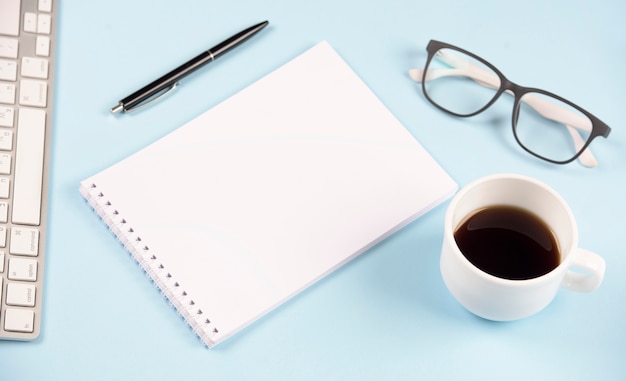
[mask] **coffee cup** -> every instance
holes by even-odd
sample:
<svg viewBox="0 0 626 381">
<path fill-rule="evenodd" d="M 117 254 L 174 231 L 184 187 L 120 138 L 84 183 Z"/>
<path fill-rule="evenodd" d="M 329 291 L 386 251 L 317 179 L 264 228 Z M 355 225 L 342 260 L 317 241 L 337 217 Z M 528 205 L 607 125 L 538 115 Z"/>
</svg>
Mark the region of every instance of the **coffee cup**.
<svg viewBox="0 0 626 381">
<path fill-rule="evenodd" d="M 544 309 L 553 299 L 561 287 L 581 292 L 591 292 L 598 288 L 604 276 L 605 262 L 599 255 L 578 247 L 578 230 L 572 211 L 562 197 L 551 188 L 536 179 L 516 174 L 497 174 L 484 177 L 474 181 L 460 190 L 451 201 L 445 215 L 443 243 L 440 260 L 440 269 L 445 285 L 451 293 L 467 310 L 485 319 L 497 321 L 510 321 L 530 316 Z"/>
</svg>

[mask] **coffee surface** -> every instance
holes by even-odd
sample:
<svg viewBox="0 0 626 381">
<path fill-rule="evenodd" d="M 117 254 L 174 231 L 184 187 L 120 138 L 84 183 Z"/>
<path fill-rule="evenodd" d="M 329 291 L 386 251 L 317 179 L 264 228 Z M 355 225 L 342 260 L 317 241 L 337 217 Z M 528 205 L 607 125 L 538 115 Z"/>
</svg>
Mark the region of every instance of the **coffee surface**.
<svg viewBox="0 0 626 381">
<path fill-rule="evenodd" d="M 492 206 L 476 212 L 459 225 L 454 233 L 454 237 L 459 248 L 465 257 L 478 268 L 492 275 L 502 278 L 517 280 L 531 279 L 546 274 L 559 265 L 560 261 L 560 255 L 558 246 L 552 230 L 538 217 L 523 209 L 507 206 Z"/>
</svg>

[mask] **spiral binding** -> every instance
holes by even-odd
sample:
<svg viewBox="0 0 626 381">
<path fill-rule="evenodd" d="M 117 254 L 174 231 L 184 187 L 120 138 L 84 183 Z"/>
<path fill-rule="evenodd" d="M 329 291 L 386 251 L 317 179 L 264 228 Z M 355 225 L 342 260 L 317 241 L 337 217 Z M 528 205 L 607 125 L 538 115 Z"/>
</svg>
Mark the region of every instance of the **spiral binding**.
<svg viewBox="0 0 626 381">
<path fill-rule="evenodd" d="M 93 182 L 89 187 L 81 186 L 81 193 L 95 212 L 109 228 L 118 240 L 140 265 L 162 294 L 177 311 L 200 339 L 208 346 L 212 346 L 220 331 L 210 319 L 194 302 L 181 285 L 151 251 L 148 245 L 132 227 L 120 213 L 98 188 Z"/>
</svg>

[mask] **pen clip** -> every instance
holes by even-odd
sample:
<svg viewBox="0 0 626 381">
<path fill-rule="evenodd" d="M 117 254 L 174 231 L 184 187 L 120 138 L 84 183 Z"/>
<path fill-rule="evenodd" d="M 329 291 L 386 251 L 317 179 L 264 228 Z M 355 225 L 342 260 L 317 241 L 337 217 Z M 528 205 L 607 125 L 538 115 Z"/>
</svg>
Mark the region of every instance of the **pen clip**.
<svg viewBox="0 0 626 381">
<path fill-rule="evenodd" d="M 126 110 L 126 112 L 130 112 L 138 110 L 144 108 L 149 105 L 156 102 L 164 97 L 169 94 L 178 86 L 179 82 L 175 82 L 162 91 L 162 92 L 148 101 L 140 104 L 137 106 L 129 110 Z"/>
</svg>

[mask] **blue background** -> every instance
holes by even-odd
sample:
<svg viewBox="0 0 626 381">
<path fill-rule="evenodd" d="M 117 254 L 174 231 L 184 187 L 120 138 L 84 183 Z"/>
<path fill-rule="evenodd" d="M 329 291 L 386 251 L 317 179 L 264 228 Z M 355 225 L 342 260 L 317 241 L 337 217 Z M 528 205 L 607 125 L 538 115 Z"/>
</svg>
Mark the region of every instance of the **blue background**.
<svg viewBox="0 0 626 381">
<path fill-rule="evenodd" d="M 402 380 L 407 379 L 626 380 L 626 240 L 626 134 L 624 127 L 626 40 L 626 3 L 622 1 L 452 1 L 392 0 L 375 2 L 332 0 L 306 1 L 89 1 L 67 0 L 58 4 L 58 39 L 48 241 L 42 334 L 34 343 L 0 342 L 0 379 L 5 380 L 83 379 L 88 380 L 194 380 Z M 438 263 L 445 203 L 216 348 L 206 349 L 84 202 L 78 192 L 79 182 L 152 142 L 265 75 L 321 40 L 327 40 L 461 186 L 483 175 L 507 171 L 532 176 L 555 188 L 569 203 L 578 221 L 581 246 L 601 254 L 607 261 L 606 279 L 597 292 L 584 295 L 562 289 L 552 304 L 536 316 L 512 323 L 487 322 L 466 312 L 449 294 L 440 277 Z M 555 92 L 585 107 L 613 128 L 612 135 L 591 145 L 600 165 L 592 170 L 575 163 L 558 167 L 531 157 L 515 144 L 510 125 L 510 103 L 502 99 L 499 106 L 472 120 L 449 117 L 426 102 L 418 85 L 409 80 L 407 69 L 424 65 L 426 44 L 432 38 L 458 45 L 489 60 L 514 82 Z M 271 25 L 259 35 L 183 82 L 177 91 L 157 105 L 135 114 L 115 116 L 108 111 L 120 98 L 241 29 L 268 18 Z M 176 208 L 175 197 L 157 207 Z"/>
</svg>

